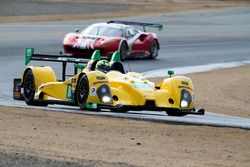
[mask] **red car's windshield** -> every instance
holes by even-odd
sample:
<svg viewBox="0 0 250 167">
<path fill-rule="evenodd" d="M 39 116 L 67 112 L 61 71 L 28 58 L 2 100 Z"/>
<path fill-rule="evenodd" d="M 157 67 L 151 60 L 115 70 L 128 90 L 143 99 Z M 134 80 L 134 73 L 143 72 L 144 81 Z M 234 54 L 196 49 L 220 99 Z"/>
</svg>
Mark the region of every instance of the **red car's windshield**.
<svg viewBox="0 0 250 167">
<path fill-rule="evenodd" d="M 81 33 L 84 35 L 102 36 L 113 37 L 122 37 L 123 35 L 123 30 L 119 28 L 104 26 L 91 26 L 87 28 Z"/>
</svg>

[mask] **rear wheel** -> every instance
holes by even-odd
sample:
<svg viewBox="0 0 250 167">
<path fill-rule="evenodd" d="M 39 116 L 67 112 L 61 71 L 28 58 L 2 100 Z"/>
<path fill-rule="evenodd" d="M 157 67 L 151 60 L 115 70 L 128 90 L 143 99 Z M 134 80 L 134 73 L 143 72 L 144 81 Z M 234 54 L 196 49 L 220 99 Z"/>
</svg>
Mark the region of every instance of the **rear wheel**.
<svg viewBox="0 0 250 167">
<path fill-rule="evenodd" d="M 44 101 L 34 101 L 35 91 L 35 83 L 34 74 L 33 76 L 32 70 L 31 70 L 27 71 L 27 72 L 24 77 L 23 84 L 24 98 L 27 105 L 42 106 L 46 106 L 49 104 Z M 41 93 L 39 97 L 39 99 L 43 99 L 43 93 Z"/>
<path fill-rule="evenodd" d="M 81 108 L 79 109 L 85 109 L 86 105 L 89 92 L 89 85 L 87 76 L 85 74 L 80 78 L 76 91 L 76 101 L 77 105 Z"/>
<path fill-rule="evenodd" d="M 121 45 L 120 49 L 120 53 L 121 59 L 122 61 L 126 59 L 127 58 L 128 50 L 127 45 L 124 41 Z"/>
<path fill-rule="evenodd" d="M 32 72 L 32 70 L 31 70 L 27 71 L 27 72 L 24 77 L 23 84 L 24 93 L 24 97 L 26 104 L 31 105 L 35 105 L 34 99 L 35 91 L 35 83 L 34 76 Z"/>
<path fill-rule="evenodd" d="M 150 51 L 150 55 L 152 59 L 155 59 L 158 55 L 158 44 L 156 40 L 155 39 L 152 43 Z"/>
<path fill-rule="evenodd" d="M 181 111 L 173 110 L 169 110 L 171 111 L 167 111 L 165 112 L 169 115 L 167 116 L 185 116 L 188 114 L 184 113 L 180 112 Z"/>
</svg>

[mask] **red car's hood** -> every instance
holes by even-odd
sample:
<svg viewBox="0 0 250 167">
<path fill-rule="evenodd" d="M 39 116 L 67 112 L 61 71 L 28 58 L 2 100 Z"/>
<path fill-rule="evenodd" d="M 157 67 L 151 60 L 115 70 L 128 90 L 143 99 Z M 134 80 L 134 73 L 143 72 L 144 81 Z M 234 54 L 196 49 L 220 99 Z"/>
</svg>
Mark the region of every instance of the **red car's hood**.
<svg viewBox="0 0 250 167">
<path fill-rule="evenodd" d="M 66 35 L 66 36 L 63 43 L 65 44 L 63 45 L 71 45 L 75 48 L 88 49 L 93 49 L 97 47 L 98 46 L 106 46 L 104 45 L 109 44 L 116 41 L 119 41 L 123 38 L 121 37 L 114 37 L 96 36 L 89 36 L 78 34 L 72 34 L 73 33 Z"/>
</svg>

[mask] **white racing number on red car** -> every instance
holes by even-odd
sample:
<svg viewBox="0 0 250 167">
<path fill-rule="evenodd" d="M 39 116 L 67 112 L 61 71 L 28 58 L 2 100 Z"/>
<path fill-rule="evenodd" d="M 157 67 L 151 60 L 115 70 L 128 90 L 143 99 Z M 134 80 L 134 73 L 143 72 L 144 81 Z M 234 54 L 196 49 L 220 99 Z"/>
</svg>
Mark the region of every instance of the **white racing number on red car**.
<svg viewBox="0 0 250 167">
<path fill-rule="evenodd" d="M 87 49 L 94 49 L 94 45 L 95 39 L 87 38 L 85 38 L 81 40 L 77 40 L 79 41 L 73 45 L 74 48 Z"/>
</svg>

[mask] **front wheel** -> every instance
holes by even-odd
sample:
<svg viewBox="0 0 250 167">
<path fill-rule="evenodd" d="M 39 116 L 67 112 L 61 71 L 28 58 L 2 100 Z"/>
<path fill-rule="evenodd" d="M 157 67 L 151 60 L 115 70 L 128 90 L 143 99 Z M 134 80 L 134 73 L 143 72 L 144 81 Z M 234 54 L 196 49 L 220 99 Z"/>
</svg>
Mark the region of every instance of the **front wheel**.
<svg viewBox="0 0 250 167">
<path fill-rule="evenodd" d="M 154 40 L 151 45 L 150 52 L 150 58 L 155 59 L 158 55 L 158 44 L 156 40 Z"/>
<path fill-rule="evenodd" d="M 76 91 L 76 101 L 77 105 L 81 108 L 79 109 L 85 109 L 85 107 L 86 105 L 89 92 L 89 85 L 87 76 L 85 74 L 80 78 Z"/>
</svg>

